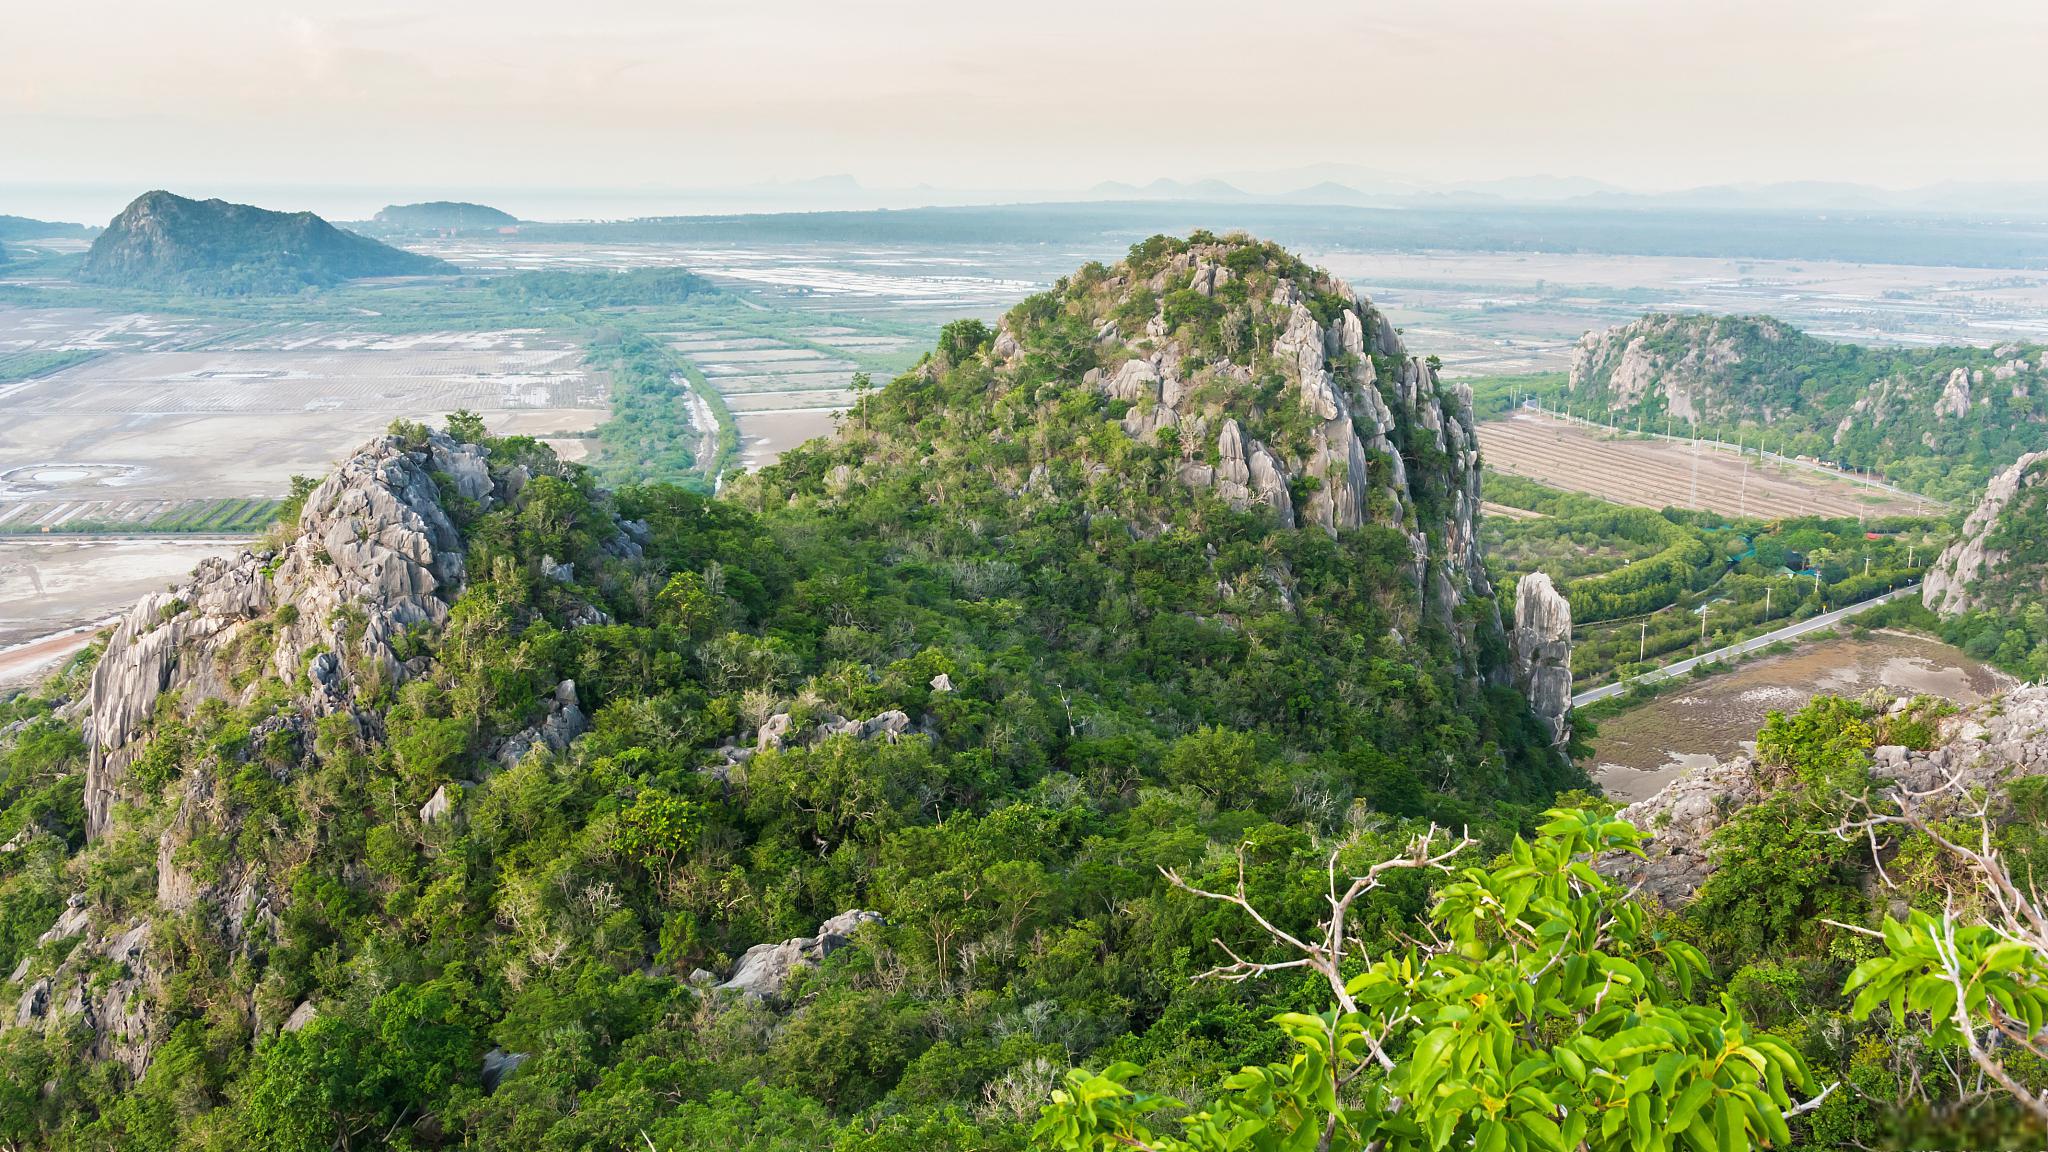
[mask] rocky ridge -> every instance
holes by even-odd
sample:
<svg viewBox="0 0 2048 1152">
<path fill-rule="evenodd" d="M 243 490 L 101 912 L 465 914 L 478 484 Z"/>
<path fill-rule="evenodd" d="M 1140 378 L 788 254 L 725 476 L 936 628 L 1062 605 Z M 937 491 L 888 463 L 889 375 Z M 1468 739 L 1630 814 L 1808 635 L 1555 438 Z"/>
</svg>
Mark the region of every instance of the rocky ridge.
<svg viewBox="0 0 2048 1152">
<path fill-rule="evenodd" d="M 1996 579 L 2008 556 L 2000 547 L 2000 537 L 2016 529 L 2029 534 L 2034 530 L 2010 522 L 2015 518 L 2031 518 L 2041 511 L 2035 507 L 2048 476 L 2048 451 L 2027 454 L 1990 481 L 1979 504 L 1967 518 L 1960 533 L 1925 573 L 1921 600 L 1928 609 L 1944 617 L 1958 616 L 1984 605 L 1988 595 L 1987 583 Z"/>
<path fill-rule="evenodd" d="M 189 708 L 210 697 L 246 703 L 260 690 L 263 672 L 292 684 L 305 676 L 305 713 L 314 718 L 347 708 L 380 685 L 401 681 L 413 671 L 399 659 L 393 644 L 406 627 L 445 622 L 450 601 L 465 579 L 460 536 L 443 507 L 435 472 L 450 477 L 457 494 L 487 506 L 498 483 L 520 484 L 517 476 L 494 482 L 481 449 L 433 432 L 422 449 L 389 435 L 364 446 L 314 489 L 302 505 L 296 536 L 278 552 L 247 552 L 203 561 L 184 587 L 145 596 L 120 620 L 93 674 L 89 696 L 90 758 L 85 788 L 88 838 L 104 834 L 121 784 L 162 695 Z"/>
<path fill-rule="evenodd" d="M 1241 292 L 1253 286 L 1245 273 L 1233 273 L 1228 263 L 1244 242 L 1193 243 L 1144 277 L 1121 265 L 1083 302 L 1102 366 L 1086 371 L 1081 383 L 1129 406 L 1119 424 L 1126 435 L 1152 445 L 1169 436 L 1182 455 L 1176 476 L 1189 489 L 1211 491 L 1236 508 L 1268 507 L 1281 524 L 1331 533 L 1375 523 L 1398 527 L 1408 535 L 1417 579 L 1445 619 L 1467 600 L 1492 597 L 1478 543 L 1480 452 L 1468 386 L 1442 384 L 1431 360 L 1411 354 L 1385 314 L 1341 280 L 1319 271 L 1257 279 L 1256 292 L 1226 314 L 1222 325 L 1240 332 L 1271 331 L 1267 346 L 1220 355 L 1190 346 L 1169 326 L 1166 299 L 1178 291 L 1217 301 L 1235 278 Z M 1217 391 L 1242 394 L 1273 370 L 1285 382 L 1281 403 L 1295 405 L 1308 432 L 1285 446 L 1253 433 L 1253 413 L 1214 402 Z M 1158 302 L 1141 333 L 1124 334 L 1113 312 L 1136 297 Z M 999 364 L 1016 367 L 1026 350 L 1007 326 L 997 334 L 991 353 Z M 1416 477 L 1409 462 L 1427 458 L 1432 474 Z"/>
<path fill-rule="evenodd" d="M 88 841 L 109 837 L 138 760 L 146 756 L 168 714 L 185 714 L 214 699 L 244 706 L 277 683 L 292 686 L 289 702 L 250 731 L 251 746 L 287 748 L 286 764 L 305 755 L 316 722 L 337 716 L 358 733 L 377 734 L 383 722 L 371 699 L 425 670 L 421 657 L 401 658 L 405 629 L 443 624 L 466 577 L 462 538 L 443 501 L 452 495 L 483 509 L 514 496 L 533 478 L 525 464 L 492 470 L 486 449 L 434 432 L 417 441 L 390 434 L 364 445 L 307 495 L 288 543 L 202 562 L 180 588 L 145 596 L 116 625 L 84 698 L 88 759 L 84 788 Z M 0 1025 L 54 1030 L 80 1025 L 91 1032 L 94 1058 L 118 1060 L 139 1076 L 161 1035 L 153 1003 L 167 972 L 151 945 L 153 914 L 213 909 L 209 922 L 230 954 L 257 959 L 273 939 L 286 896 L 258 866 L 231 854 L 225 866 L 198 866 L 185 853 L 197 840 L 233 837 L 223 781 L 203 765 L 185 765 L 168 787 L 169 816 L 156 836 L 154 910 L 103 924 L 77 896 L 44 939 L 82 938 L 55 970 L 36 976 L 26 964 L 12 979 L 26 983 L 14 1014 Z M 509 765 L 537 745 L 561 751 L 586 725 L 572 682 L 564 681 L 548 700 L 542 721 L 497 743 L 490 760 Z M 419 814 L 424 827 L 454 818 L 463 792 L 459 783 L 440 789 Z M 607 547 L 620 555 L 638 554 L 627 525 Z M 290 1018 L 303 1025 L 313 1010 L 301 1003 Z"/>
</svg>

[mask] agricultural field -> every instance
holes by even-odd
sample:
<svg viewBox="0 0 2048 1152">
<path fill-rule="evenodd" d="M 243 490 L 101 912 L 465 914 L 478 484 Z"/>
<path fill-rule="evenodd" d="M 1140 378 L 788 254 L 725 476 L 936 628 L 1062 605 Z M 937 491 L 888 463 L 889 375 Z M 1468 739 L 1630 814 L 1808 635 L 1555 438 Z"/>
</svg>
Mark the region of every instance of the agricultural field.
<svg viewBox="0 0 2048 1152">
<path fill-rule="evenodd" d="M 1490 473 L 1485 480 L 1489 510 L 1480 522 L 1481 541 L 1506 614 L 1513 614 L 1515 582 L 1527 571 L 1548 574 L 1574 609 L 1574 687 L 1583 690 L 1675 659 L 1743 640 L 1913 582 L 1949 539 L 1947 525 L 1941 520 L 1840 518 L 1726 519 L 1711 511 L 1653 510 L 1551 488 L 1517 477 Z"/>
<path fill-rule="evenodd" d="M 209 535 L 94 537 L 72 534 L 0 535 L 0 650 L 27 643 L 65 629 L 99 622 L 129 606 L 141 595 L 180 583 L 201 559 L 245 546 L 248 536 Z"/>
<path fill-rule="evenodd" d="M 458 408 L 469 408 L 504 430 L 574 438 L 600 423 L 607 410 L 607 381 L 582 365 L 583 350 L 565 339 L 530 332 L 434 333 L 395 337 L 323 331 L 264 341 L 243 340 L 198 350 L 113 352 L 0 390 L 0 518 L 16 503 L 129 505 L 207 498 L 277 498 L 285 493 L 292 475 L 322 475 L 334 458 L 382 431 L 395 418 L 434 420 Z"/>
<path fill-rule="evenodd" d="M 1773 459 L 1760 461 L 1753 453 L 1739 453 L 1734 445 L 1697 444 L 1605 434 L 1546 415 L 1519 411 L 1505 418 L 1482 423 L 1478 431 L 1483 458 L 1488 469 L 1623 504 L 1651 508 L 1699 509 L 1728 517 L 1780 518 L 1806 516 L 1865 518 L 1929 514 L 1943 510 L 1931 502 Z"/>
<path fill-rule="evenodd" d="M 608 376 L 585 364 L 585 350 L 568 331 L 487 326 L 391 332 L 374 327 L 382 319 L 365 311 L 358 320 L 167 315 L 82 308 L 31 309 L 0 307 L 0 557 L 0 637 L 30 638 L 98 620 L 182 574 L 204 555 L 238 547 L 269 525 L 294 476 L 323 476 L 334 460 L 402 418 L 434 422 L 459 407 L 479 412 L 495 431 L 545 438 L 568 458 L 580 458 L 610 407 Z"/>
</svg>

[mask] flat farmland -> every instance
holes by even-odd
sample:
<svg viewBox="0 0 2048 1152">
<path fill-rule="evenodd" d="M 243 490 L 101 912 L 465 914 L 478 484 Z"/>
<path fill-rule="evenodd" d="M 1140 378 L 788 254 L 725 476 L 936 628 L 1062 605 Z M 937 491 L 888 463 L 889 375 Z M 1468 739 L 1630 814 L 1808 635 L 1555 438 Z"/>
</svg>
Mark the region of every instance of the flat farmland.
<svg viewBox="0 0 2048 1152">
<path fill-rule="evenodd" d="M 1479 440 L 1487 467 L 1565 490 L 1589 494 L 1618 503 L 1659 509 L 1699 507 L 1726 515 L 1774 518 L 1808 515 L 1863 517 L 1923 514 L 1937 509 L 1927 502 L 1781 462 L 1759 462 L 1754 455 L 1739 456 L 1733 447 L 1706 443 L 1694 448 L 1678 441 L 1613 438 L 1551 417 L 1521 413 L 1479 426 Z"/>
<path fill-rule="evenodd" d="M 669 347 L 690 362 L 723 399 L 733 418 L 740 440 L 740 466 L 751 471 L 773 463 L 784 450 L 834 431 L 834 416 L 854 403 L 851 381 L 864 362 L 902 352 L 911 343 L 907 337 L 864 333 L 842 326 L 804 327 L 771 335 L 720 325 L 707 325 L 665 335 Z"/>
<path fill-rule="evenodd" d="M 478 411 L 493 427 L 542 435 L 583 433 L 604 417 L 608 405 L 607 380 L 582 366 L 581 348 L 522 334 L 466 334 L 386 339 L 310 334 L 290 347 L 114 352 L 34 380 L 0 388 L 0 505 L 12 500 L 135 501 L 282 495 L 293 475 L 322 475 L 336 459 L 401 417 L 435 422 L 458 407 Z"/>
</svg>

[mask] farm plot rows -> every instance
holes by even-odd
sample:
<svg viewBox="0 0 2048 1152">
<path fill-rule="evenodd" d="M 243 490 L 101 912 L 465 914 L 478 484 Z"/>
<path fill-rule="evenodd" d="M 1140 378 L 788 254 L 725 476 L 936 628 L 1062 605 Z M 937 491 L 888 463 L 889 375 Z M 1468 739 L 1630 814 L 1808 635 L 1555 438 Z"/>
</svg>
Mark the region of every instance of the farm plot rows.
<svg viewBox="0 0 2048 1152">
<path fill-rule="evenodd" d="M 97 531 L 219 533 L 255 532 L 267 527 L 275 517 L 280 501 L 272 498 L 247 497 L 174 501 L 153 499 L 113 500 L 31 501 L 0 502 L 0 534 L 51 532 L 93 532 Z"/>
<path fill-rule="evenodd" d="M 1759 462 L 1753 455 L 1740 458 L 1732 447 L 1704 444 L 1695 450 L 1681 443 L 1606 437 L 1559 420 L 1526 414 L 1481 424 L 1479 438 L 1485 464 L 1496 471 L 1528 478 L 1556 488 L 1590 494 L 1618 503 L 1653 508 L 1700 508 L 1725 515 L 1776 518 L 1810 515 L 1873 517 L 1921 514 L 1929 509 L 1924 502 L 1777 462 Z"/>
<path fill-rule="evenodd" d="M 750 470 L 772 463 L 784 449 L 832 431 L 834 415 L 853 404 L 852 379 L 859 366 L 856 354 L 893 350 L 891 345 L 866 342 L 896 338 L 865 336 L 844 328 L 815 328 L 792 333 L 788 341 L 728 327 L 708 326 L 664 335 L 669 347 L 687 359 L 718 392 L 733 415 L 741 441 L 740 465 Z"/>
</svg>

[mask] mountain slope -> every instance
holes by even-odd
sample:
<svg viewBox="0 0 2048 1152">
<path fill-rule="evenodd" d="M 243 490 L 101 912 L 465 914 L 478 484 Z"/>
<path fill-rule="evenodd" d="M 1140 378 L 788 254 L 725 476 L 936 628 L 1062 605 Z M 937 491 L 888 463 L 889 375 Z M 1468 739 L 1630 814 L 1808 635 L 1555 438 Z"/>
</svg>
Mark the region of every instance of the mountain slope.
<svg viewBox="0 0 2048 1152">
<path fill-rule="evenodd" d="M 111 286 L 209 294 L 288 293 L 362 277 L 425 274 L 450 271 L 445 262 L 393 248 L 332 226 L 311 212 L 283 213 L 216 200 L 197 201 L 155 190 L 135 199 L 95 240 L 78 274 L 81 280 Z"/>
<path fill-rule="evenodd" d="M 1469 540 L 1477 462 L 1464 407 L 1367 302 L 1271 246 L 1203 237 L 1147 242 L 1118 268 L 1089 267 L 991 329 L 962 321 L 921 365 L 865 399 L 840 432 L 712 498 L 658 485 L 609 493 L 529 439 L 465 440 L 404 425 L 353 454 L 261 549 L 204 564 L 183 587 L 139 602 L 88 664 L 0 716 L 0 962 L 19 1000 L 0 1016 L 0 1091 L 33 1104 L 0 1115 L 4 1136 L 23 1148 L 102 1143 L 324 1150 L 341 1143 L 501 1149 L 718 1146 L 738 1131 L 795 1147 L 1020 1148 L 1055 1066 L 1136 1049 L 1174 1050 L 1203 1075 L 1236 1066 L 1212 1030 L 1254 1028 L 1275 1009 L 1262 992 L 1195 982 L 1227 928 L 1167 889 L 1161 866 L 1220 879 L 1242 843 L 1298 907 L 1316 906 L 1332 844 L 1363 860 L 1432 818 L 1504 838 L 1577 776 L 1506 679 L 1507 647 Z M 1371 900 L 1388 940 L 1421 907 L 1421 886 L 1397 883 Z"/>
<path fill-rule="evenodd" d="M 2024 452 L 2048 448 L 2048 349 L 2012 343 L 1995 348 L 1902 349 L 1827 343 L 1771 318 L 1654 314 L 1611 330 L 1586 334 L 1574 355 L 1569 392 L 1573 409 L 1613 415 L 1620 424 L 1662 432 L 1668 416 L 1676 431 L 1694 424 L 1704 433 L 1763 438 L 1769 448 L 1886 472 L 1893 481 L 1946 499 L 1967 496 Z"/>
</svg>

